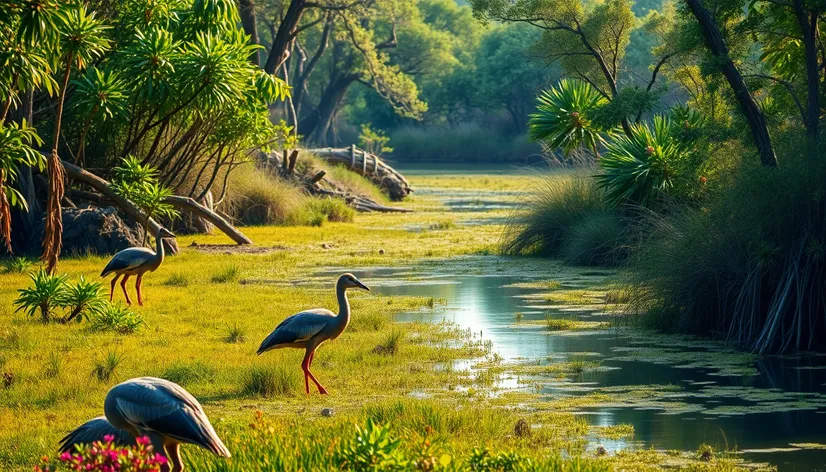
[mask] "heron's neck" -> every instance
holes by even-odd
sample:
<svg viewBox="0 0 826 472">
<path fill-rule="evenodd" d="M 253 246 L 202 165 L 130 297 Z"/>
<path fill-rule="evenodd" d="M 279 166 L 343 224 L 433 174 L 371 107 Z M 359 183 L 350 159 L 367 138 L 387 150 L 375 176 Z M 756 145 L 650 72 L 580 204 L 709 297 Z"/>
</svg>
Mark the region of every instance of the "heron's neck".
<svg viewBox="0 0 826 472">
<path fill-rule="evenodd" d="M 161 237 L 160 236 L 156 236 L 156 257 L 160 260 L 162 261 L 164 257 L 164 250 L 163 241 Z"/>
<path fill-rule="evenodd" d="M 348 298 L 346 292 L 346 288 L 342 285 L 338 285 L 336 289 L 339 308 L 338 318 L 345 320 L 345 322 L 349 321 L 350 315 L 350 307 Z"/>
</svg>

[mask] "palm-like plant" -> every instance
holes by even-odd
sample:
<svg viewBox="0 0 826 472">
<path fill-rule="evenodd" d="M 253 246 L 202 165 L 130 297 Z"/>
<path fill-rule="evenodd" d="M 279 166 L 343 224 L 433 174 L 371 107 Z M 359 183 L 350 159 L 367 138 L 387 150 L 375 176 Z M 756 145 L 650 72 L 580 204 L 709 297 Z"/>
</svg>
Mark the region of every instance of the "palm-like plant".
<svg viewBox="0 0 826 472">
<path fill-rule="evenodd" d="M 135 156 L 126 156 L 121 166 L 115 168 L 115 174 L 112 185 L 113 190 L 121 196 L 131 201 L 142 209 L 147 219 L 144 225 L 144 242 L 148 233 L 148 220 L 157 216 L 164 216 L 170 218 L 175 218 L 179 216 L 179 212 L 170 204 L 165 201 L 173 193 L 157 181 L 158 172 L 155 168 L 141 163 Z"/>
<path fill-rule="evenodd" d="M 8 184 L 16 181 L 20 165 L 44 167 L 44 161 L 42 155 L 31 146 L 43 144 L 34 128 L 28 126 L 24 119 L 20 125 L 13 123 L 4 126 L 0 120 L 0 236 L 4 240 L 7 250 L 11 253 L 11 206 L 17 206 L 23 208 L 27 207 L 25 199 L 18 191 Z"/>
<path fill-rule="evenodd" d="M 50 322 L 53 308 L 60 306 L 61 302 L 65 296 L 67 275 L 58 275 L 50 274 L 42 269 L 37 272 L 29 275 L 32 281 L 32 286 L 28 288 L 18 289 L 19 294 L 14 303 L 18 307 L 15 311 L 24 310 L 28 316 L 34 316 L 37 310 L 40 309 L 41 319 L 44 322 Z"/>
<path fill-rule="evenodd" d="M 102 69 L 92 66 L 83 78 L 74 81 L 75 91 L 72 97 L 72 105 L 80 115 L 86 117 L 79 140 L 78 150 L 75 157 L 75 163 L 83 166 L 85 149 L 85 139 L 91 127 L 94 118 L 99 117 L 104 121 L 125 117 L 128 99 L 126 83 L 111 69 Z"/>
<path fill-rule="evenodd" d="M 47 265 L 47 270 L 50 274 L 55 270 L 62 244 L 62 227 L 60 203 L 63 197 L 64 189 L 63 183 L 64 177 L 63 167 L 57 152 L 60 138 L 63 110 L 70 74 L 73 67 L 82 70 L 94 59 L 101 56 L 110 44 L 104 33 L 108 28 L 92 13 L 88 13 L 85 5 L 82 4 L 65 9 L 58 25 L 60 62 L 65 67 L 59 90 L 52 151 L 48 160 L 49 184 L 49 193 L 47 201 L 46 220 L 44 235 L 44 252 L 43 257 Z"/>
<path fill-rule="evenodd" d="M 591 85 L 583 81 L 566 79 L 559 82 L 556 87 L 545 91 L 538 98 L 537 112 L 529 116 L 529 135 L 531 139 L 544 142 L 554 149 L 560 149 L 567 155 L 578 149 L 586 148 L 598 155 L 598 145 L 603 143 L 602 134 L 608 132 L 591 122 L 592 114 L 601 106 L 607 103 L 607 99 Z"/>
<path fill-rule="evenodd" d="M 626 203 L 649 205 L 674 187 L 680 165 L 685 156 L 685 150 L 679 141 L 673 137 L 673 128 L 670 120 L 662 116 L 654 116 L 653 128 L 646 124 L 631 124 L 631 135 L 620 135 L 605 144 L 606 151 L 600 162 L 603 173 L 597 176 L 598 185 L 604 189 L 606 201 L 610 204 L 615 205 Z"/>
<path fill-rule="evenodd" d="M 88 319 L 105 309 L 107 302 L 101 295 L 101 283 L 97 282 L 89 282 L 82 275 L 76 283 L 67 284 L 59 302 L 60 306 L 64 307 L 69 309 L 69 314 L 61 320 L 64 324 L 74 319 L 79 322 L 84 318 Z"/>
</svg>

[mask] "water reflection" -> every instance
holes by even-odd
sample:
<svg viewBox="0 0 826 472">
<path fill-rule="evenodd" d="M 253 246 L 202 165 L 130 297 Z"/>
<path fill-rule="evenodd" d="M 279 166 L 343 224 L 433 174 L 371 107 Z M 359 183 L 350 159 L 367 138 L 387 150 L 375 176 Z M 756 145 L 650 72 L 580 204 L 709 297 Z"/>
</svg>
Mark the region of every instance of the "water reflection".
<svg viewBox="0 0 826 472">
<path fill-rule="evenodd" d="M 756 362 L 758 376 L 723 375 L 710 368 L 687 368 L 649 362 L 613 360 L 623 349 L 639 345 L 637 336 L 625 330 L 607 330 L 562 336 L 550 335 L 543 329 L 521 327 L 515 323 L 516 313 L 522 313 L 522 320 L 543 320 L 547 309 L 530 296 L 538 291 L 511 286 L 529 279 L 523 275 L 453 275 L 444 267 L 442 272 L 417 282 L 394 282 L 392 269 L 365 270 L 359 273 L 360 277 L 369 280 L 379 294 L 433 297 L 445 301 L 444 309 L 437 312 L 398 314 L 397 321 L 426 320 L 437 321 L 448 320 L 482 335 L 493 343 L 494 350 L 507 361 L 530 359 L 548 362 L 567 358 L 573 353 L 591 353 L 602 360 L 601 366 L 614 368 L 585 373 L 564 382 L 548 382 L 540 391 L 550 397 L 585 394 L 597 388 L 656 385 L 675 385 L 675 399 L 686 404 L 686 408 L 674 412 L 648 408 L 643 404 L 632 407 L 596 408 L 582 413 L 596 425 L 633 424 L 635 429 L 634 441 L 604 441 L 603 445 L 609 450 L 639 447 L 665 449 L 695 450 L 703 442 L 721 449 L 751 450 L 745 455 L 753 460 L 778 464 L 780 471 L 807 471 L 826 470 L 826 450 L 764 451 L 775 448 L 790 448 L 790 444 L 807 443 L 826 444 L 826 402 L 810 410 L 743 414 L 742 407 L 733 415 L 707 414 L 708 409 L 750 404 L 737 396 L 738 388 L 779 389 L 787 393 L 786 408 L 805 392 L 824 392 L 826 381 L 823 357 L 805 360 L 773 358 Z M 594 318 L 593 313 L 573 313 L 568 316 L 584 320 Z M 734 389 L 727 395 L 709 396 L 707 392 L 725 391 L 726 386 Z M 508 386 L 517 387 L 516 379 L 511 379 Z M 801 396 L 800 401 L 810 401 L 809 397 Z"/>
</svg>

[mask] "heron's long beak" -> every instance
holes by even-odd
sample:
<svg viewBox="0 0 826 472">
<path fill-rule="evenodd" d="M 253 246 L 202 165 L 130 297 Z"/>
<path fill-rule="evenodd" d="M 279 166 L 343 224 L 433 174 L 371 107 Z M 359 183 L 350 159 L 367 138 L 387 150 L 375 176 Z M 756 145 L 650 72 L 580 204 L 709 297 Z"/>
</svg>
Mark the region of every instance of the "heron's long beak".
<svg viewBox="0 0 826 472">
<path fill-rule="evenodd" d="M 358 287 L 363 289 L 367 291 L 370 291 L 370 288 L 357 279 L 356 281 L 355 281 Z"/>
</svg>

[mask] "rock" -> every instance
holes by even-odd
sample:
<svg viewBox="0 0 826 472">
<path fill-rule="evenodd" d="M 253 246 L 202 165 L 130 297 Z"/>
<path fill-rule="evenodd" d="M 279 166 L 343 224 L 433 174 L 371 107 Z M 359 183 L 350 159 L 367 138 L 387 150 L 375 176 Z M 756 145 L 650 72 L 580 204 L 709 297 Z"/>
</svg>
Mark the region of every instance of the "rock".
<svg viewBox="0 0 826 472">
<path fill-rule="evenodd" d="M 321 415 L 324 417 L 332 417 L 334 414 L 334 412 L 332 408 L 323 408 L 321 411 Z"/>
<path fill-rule="evenodd" d="M 332 247 L 333 246 L 327 243 L 324 243 L 320 246 L 324 249 L 331 249 Z"/>
<path fill-rule="evenodd" d="M 385 254 L 385 250 L 382 248 L 378 250 L 378 254 L 380 255 L 384 255 Z"/>
<path fill-rule="evenodd" d="M 602 446 L 601 445 L 597 447 L 596 451 L 596 455 L 601 456 L 605 455 L 607 454 L 607 450 Z"/>
<path fill-rule="evenodd" d="M 62 256 L 84 254 L 89 253 L 103 255 L 113 254 L 121 250 L 131 247 L 140 246 L 143 229 L 137 223 L 124 221 L 114 207 L 99 207 L 88 205 L 83 205 L 76 208 L 62 208 L 63 239 Z M 39 236 L 29 243 L 28 250 L 35 253 L 39 252 L 46 220 L 41 220 L 35 232 Z"/>
</svg>

